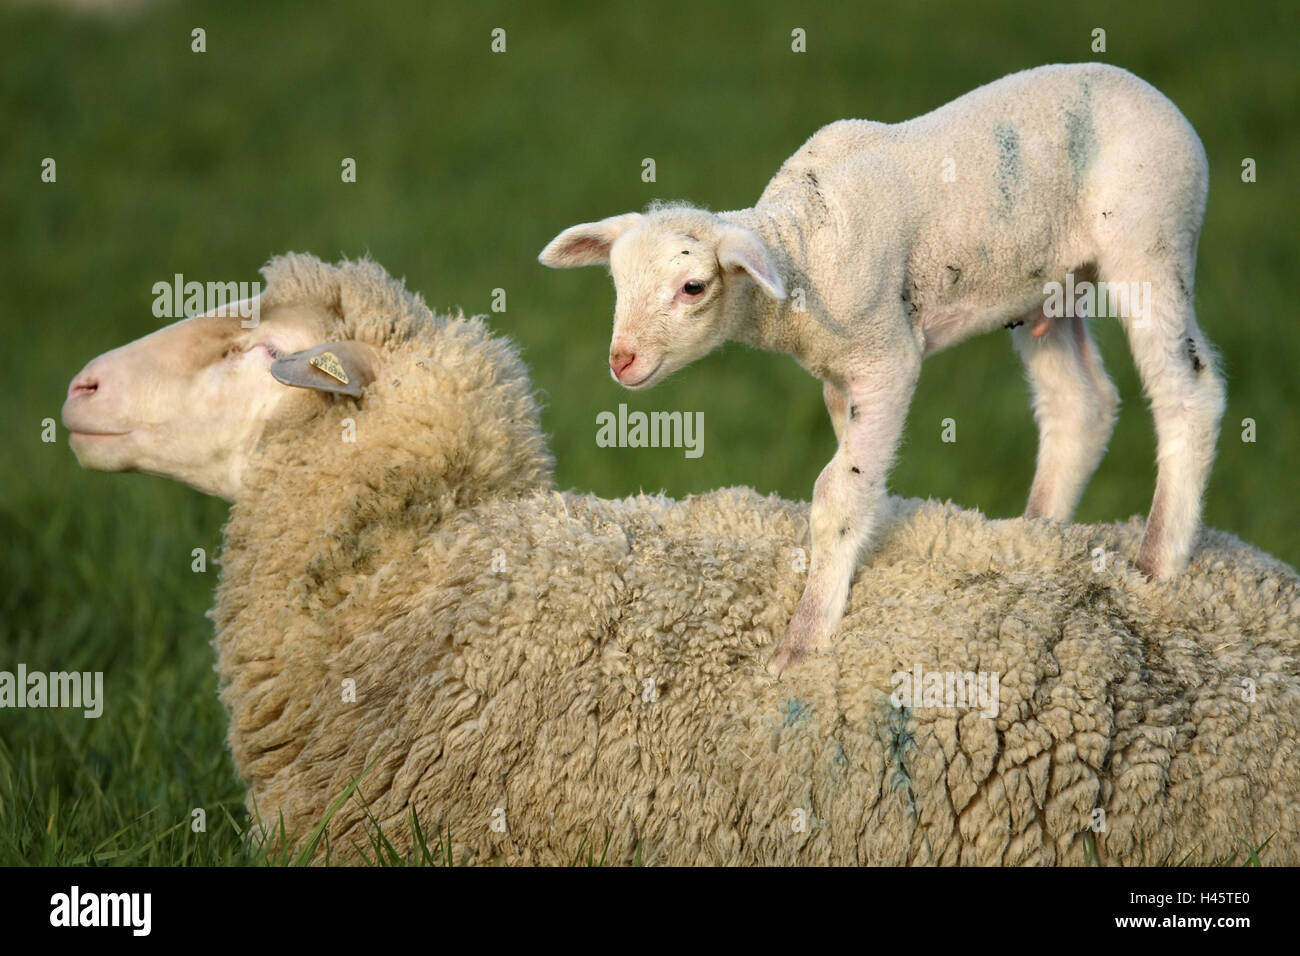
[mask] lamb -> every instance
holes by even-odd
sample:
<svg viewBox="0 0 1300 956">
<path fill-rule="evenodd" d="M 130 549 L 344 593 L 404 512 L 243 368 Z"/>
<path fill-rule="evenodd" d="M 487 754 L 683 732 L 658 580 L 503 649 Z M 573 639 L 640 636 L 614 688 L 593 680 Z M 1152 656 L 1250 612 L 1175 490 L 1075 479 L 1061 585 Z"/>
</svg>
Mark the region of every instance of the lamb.
<svg viewBox="0 0 1300 956">
<path fill-rule="evenodd" d="M 841 617 L 854 567 L 871 545 L 890 467 L 923 358 L 969 336 L 1007 326 L 1031 383 L 1040 451 L 1024 517 L 1068 522 L 1109 441 L 1119 401 L 1086 326 L 1098 294 L 1117 306 L 1153 412 L 1158 437 L 1156 490 L 1136 566 L 1151 579 L 1166 580 L 1185 567 L 1195 536 L 1226 397 L 1210 345 L 1197 326 L 1193 308 L 1195 253 L 1206 200 L 1208 169 L 1204 150 L 1189 123 L 1163 95 L 1122 68 L 1099 64 L 1045 66 L 1004 77 L 919 118 L 895 125 L 848 119 L 822 128 L 785 163 L 752 208 L 715 214 L 674 204 L 571 227 L 546 246 L 539 260 L 555 268 L 609 263 L 617 293 L 609 363 L 615 380 L 632 389 L 647 388 L 729 339 L 789 354 L 824 383 L 824 398 L 840 446 L 813 486 L 812 564 L 806 589 L 771 665 L 776 674 L 826 643 Z M 1084 291 L 1076 307 L 1059 289 L 1077 278 Z"/>
<path fill-rule="evenodd" d="M 441 832 L 457 862 L 570 863 L 585 844 L 610 863 L 717 864 L 1128 864 L 1239 859 L 1260 846 L 1264 863 L 1300 863 L 1300 579 L 1292 569 L 1223 533 L 1206 531 L 1186 576 L 1151 585 L 1127 561 L 1139 524 L 1052 527 L 1019 519 L 994 522 L 948 505 L 886 499 L 891 516 L 880 550 L 860 568 L 840 641 L 776 682 L 763 665 L 802 588 L 808 507 L 739 488 L 674 501 L 653 495 L 615 501 L 557 491 L 527 373 L 514 348 L 476 319 L 436 316 L 375 264 L 286 255 L 267 265 L 257 329 L 209 316 L 186 320 L 93 361 L 73 380 L 63 417 L 85 468 L 159 472 L 232 499 L 213 618 L 221 698 L 230 715 L 229 744 L 255 819 L 299 848 L 328 817 L 318 855 L 358 861 L 378 824 L 400 854 L 411 851 L 413 813 L 430 839 Z M 349 383 L 301 358 L 332 353 Z"/>
</svg>

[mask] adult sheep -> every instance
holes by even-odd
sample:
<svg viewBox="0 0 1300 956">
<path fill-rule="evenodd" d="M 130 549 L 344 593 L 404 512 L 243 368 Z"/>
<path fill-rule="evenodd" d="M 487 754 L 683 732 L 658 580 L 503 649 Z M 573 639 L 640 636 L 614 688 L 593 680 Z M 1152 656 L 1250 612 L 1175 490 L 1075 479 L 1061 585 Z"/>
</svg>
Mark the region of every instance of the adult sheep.
<svg viewBox="0 0 1300 956">
<path fill-rule="evenodd" d="M 92 361 L 73 382 L 63 416 L 83 466 L 169 474 L 232 499 L 213 620 L 222 700 L 230 715 L 229 744 L 255 814 L 300 843 L 360 775 L 326 826 L 334 860 L 368 849 L 372 817 L 400 852 L 411 847 L 410 814 L 449 837 L 455 860 L 568 863 L 585 842 L 616 863 L 1066 863 L 1228 859 L 1265 844 L 1264 861 L 1299 862 L 1300 580 L 1290 568 L 1222 533 L 1204 532 L 1187 576 L 1153 585 L 1125 562 L 1141 526 L 1065 526 L 1021 519 L 995 522 L 945 504 L 892 501 L 897 516 L 876 556 L 860 570 L 840 641 L 779 682 L 766 674 L 765 657 L 800 595 L 808 507 L 735 488 L 678 501 L 644 496 L 615 501 L 552 491 L 552 470 L 526 371 L 513 348 L 476 319 L 438 317 L 375 264 L 286 255 L 267 265 L 258 327 L 212 316 L 186 320 Z M 962 706 L 926 696 L 932 674 L 996 675 L 996 696 Z M 326 350 L 332 375 L 307 364 Z M 1094 571 L 1094 548 L 1110 554 L 1104 571 Z"/>
</svg>

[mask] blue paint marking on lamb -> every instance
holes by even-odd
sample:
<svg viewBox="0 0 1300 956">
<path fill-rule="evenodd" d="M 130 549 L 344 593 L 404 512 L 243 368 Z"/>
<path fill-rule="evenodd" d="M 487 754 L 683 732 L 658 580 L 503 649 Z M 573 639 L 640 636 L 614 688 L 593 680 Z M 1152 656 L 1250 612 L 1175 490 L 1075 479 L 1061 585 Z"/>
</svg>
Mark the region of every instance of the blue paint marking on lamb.
<svg viewBox="0 0 1300 956">
<path fill-rule="evenodd" d="M 1082 180 L 1083 174 L 1095 158 L 1097 153 L 1096 135 L 1092 120 L 1091 89 L 1088 83 L 1081 83 L 1080 103 L 1065 108 L 1066 149 L 1071 168 L 1073 190 L 1077 192 Z"/>
<path fill-rule="evenodd" d="M 1004 124 L 998 124 L 993 131 L 997 149 L 997 164 L 996 175 L 999 198 L 997 213 L 1002 220 L 1008 220 L 1010 215 L 1022 177 L 1022 167 L 1019 135 L 1014 127 Z"/>
<path fill-rule="evenodd" d="M 811 715 L 812 705 L 803 700 L 795 698 L 780 701 L 778 709 L 784 716 L 784 727 L 797 727 L 806 722 Z"/>
</svg>

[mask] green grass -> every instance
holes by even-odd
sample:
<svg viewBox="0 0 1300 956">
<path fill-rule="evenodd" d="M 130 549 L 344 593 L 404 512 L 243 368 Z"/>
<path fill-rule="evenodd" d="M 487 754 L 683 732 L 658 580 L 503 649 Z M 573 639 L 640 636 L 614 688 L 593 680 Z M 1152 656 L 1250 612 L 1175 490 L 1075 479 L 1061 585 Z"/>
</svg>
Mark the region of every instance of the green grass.
<svg viewBox="0 0 1300 956">
<path fill-rule="evenodd" d="M 0 711 L 0 863 L 242 863 L 254 861 L 239 831 L 248 822 L 225 742 L 207 620 L 224 506 L 155 478 L 81 473 L 64 442 L 41 443 L 41 420 L 57 417 L 68 380 L 90 357 L 153 329 L 151 284 L 180 272 L 193 279 L 251 279 L 268 255 L 295 248 L 331 258 L 369 253 L 439 307 L 487 312 L 494 288 L 506 289 L 508 309 L 491 322 L 521 342 L 543 397 L 561 485 L 614 496 L 661 488 L 676 496 L 736 483 L 804 499 L 834 444 L 816 383 L 787 358 L 731 346 L 642 395 L 619 390 L 604 372 L 614 293 L 601 271 L 551 272 L 536 264 L 537 251 L 563 226 L 677 197 L 724 209 L 750 205 L 782 160 L 822 123 L 849 115 L 901 121 L 1007 72 L 1047 62 L 1091 59 L 1090 30 L 1107 29 L 1108 61 L 1133 69 L 1171 96 L 1201 133 L 1213 168 L 1197 285 L 1200 322 L 1223 354 L 1230 398 L 1205 518 L 1295 564 L 1299 562 L 1296 421 L 1300 328 L 1294 320 L 1300 152 L 1295 5 L 1106 2 L 1045 12 L 1040 4 L 801 4 L 614 2 L 580 13 L 562 4 L 387 4 L 166 4 L 120 20 L 5 9 L 6 65 L 0 76 L 0 377 L 5 382 L 0 483 L 0 669 L 104 670 L 107 707 L 99 721 L 64 711 Z M 933 358 L 925 369 L 891 487 L 903 494 L 948 498 L 998 517 L 1021 511 L 1032 471 L 1036 435 L 1008 337 L 993 334 Z M 1152 428 L 1119 329 L 1101 322 L 1100 343 L 1126 403 L 1112 446 L 1078 513 L 1087 522 L 1146 512 L 1154 479 Z M 623 402 L 636 409 L 707 410 L 704 455 L 595 447 L 595 415 Z M 790 53 L 790 30 L 808 30 L 808 54 Z M 491 54 L 489 32 L 506 27 L 508 53 Z M 208 53 L 190 53 L 190 30 L 206 28 Z M 1244 156 L 1258 161 L 1258 183 L 1239 181 Z M 340 182 L 342 158 L 357 159 L 358 183 Z M 957 419 L 958 442 L 940 442 L 940 421 Z M 57 160 L 57 184 L 40 182 L 40 161 Z M 192 548 L 208 551 L 208 572 L 190 571 Z M 658 182 L 641 182 L 642 158 L 656 159 Z M 1244 417 L 1257 421 L 1257 443 L 1239 441 Z M 207 833 L 191 832 L 190 811 L 206 809 Z"/>
</svg>

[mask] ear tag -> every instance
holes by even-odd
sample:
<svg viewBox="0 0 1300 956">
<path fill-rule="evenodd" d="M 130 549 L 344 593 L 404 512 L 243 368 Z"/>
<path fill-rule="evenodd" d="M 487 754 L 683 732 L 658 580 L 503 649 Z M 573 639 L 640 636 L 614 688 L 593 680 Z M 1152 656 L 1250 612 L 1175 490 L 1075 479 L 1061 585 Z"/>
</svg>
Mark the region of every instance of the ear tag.
<svg viewBox="0 0 1300 956">
<path fill-rule="evenodd" d="M 342 364 L 336 355 L 328 350 L 310 359 L 310 364 L 343 384 L 349 384 L 349 378 Z"/>
</svg>

